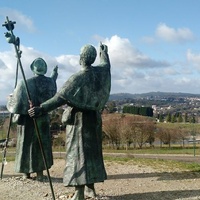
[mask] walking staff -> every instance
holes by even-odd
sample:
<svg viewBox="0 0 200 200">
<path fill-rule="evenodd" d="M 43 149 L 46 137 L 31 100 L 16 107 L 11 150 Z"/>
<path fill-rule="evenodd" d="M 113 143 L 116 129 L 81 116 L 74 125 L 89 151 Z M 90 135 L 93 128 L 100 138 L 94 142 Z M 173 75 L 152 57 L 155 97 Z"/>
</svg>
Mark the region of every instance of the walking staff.
<svg viewBox="0 0 200 200">
<path fill-rule="evenodd" d="M 7 132 L 6 137 L 6 139 L 4 143 L 3 154 L 2 159 L 1 174 L 1 179 L 3 178 L 3 174 L 4 166 L 5 166 L 7 162 L 6 163 L 6 158 L 7 148 L 9 140 L 10 135 L 10 131 L 13 117 L 13 115 L 14 114 L 10 113 L 9 118 L 9 123 Z M 16 74 L 15 79 L 15 83 L 14 88 L 16 88 L 18 77 L 18 72 L 19 64 L 17 60 Z M 15 41 L 16 47 L 17 49 L 21 56 L 21 52 L 19 48 L 20 48 L 20 42 L 19 38 L 16 38 L 16 43 Z"/>
<path fill-rule="evenodd" d="M 1 26 L 5 26 L 8 31 L 8 32 L 5 33 L 5 36 L 8 42 L 8 43 L 12 43 L 14 45 L 17 58 L 18 63 L 21 71 L 24 82 L 27 95 L 30 106 L 30 108 L 34 106 L 32 103 L 31 96 L 30 98 L 30 93 L 28 89 L 27 83 L 24 72 L 21 61 L 21 52 L 18 47 L 19 45 L 19 40 L 18 36 L 17 39 L 13 33 L 14 27 L 15 22 L 10 21 L 8 17 L 6 17 L 6 22 Z M 44 150 L 41 139 L 37 122 L 35 118 L 33 118 L 34 125 L 36 132 L 38 140 L 42 155 L 44 163 L 47 173 L 48 179 L 49 181 L 52 194 L 53 200 L 55 200 L 55 197 L 52 184 L 50 174 L 47 165 L 47 163 L 45 155 Z"/>
</svg>

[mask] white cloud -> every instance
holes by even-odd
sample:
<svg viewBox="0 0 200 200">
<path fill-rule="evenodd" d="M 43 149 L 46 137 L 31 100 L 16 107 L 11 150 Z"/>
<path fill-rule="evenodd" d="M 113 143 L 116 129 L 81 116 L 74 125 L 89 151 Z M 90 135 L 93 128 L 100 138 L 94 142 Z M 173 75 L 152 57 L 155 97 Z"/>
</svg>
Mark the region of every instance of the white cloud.
<svg viewBox="0 0 200 200">
<path fill-rule="evenodd" d="M 181 84 L 187 84 L 191 83 L 192 80 L 186 77 L 181 77 L 181 78 L 176 80 L 175 83 L 176 84 L 180 85 Z"/>
<path fill-rule="evenodd" d="M 103 42 L 108 45 L 108 49 L 110 57 L 112 67 L 111 71 L 112 75 L 112 91 L 113 93 L 120 90 L 121 88 L 121 92 L 126 91 L 130 91 L 128 92 L 134 91 L 140 88 L 144 85 L 145 81 L 149 81 L 149 74 L 154 75 L 158 69 L 162 69 L 162 70 L 166 67 L 170 67 L 170 63 L 163 61 L 157 61 L 152 59 L 135 48 L 133 46 L 129 40 L 125 38 L 121 38 L 116 35 L 109 38 L 111 39 L 106 38 Z M 151 85 L 151 82 L 146 85 Z"/>
<path fill-rule="evenodd" d="M 190 49 L 187 51 L 187 56 L 186 54 L 188 62 L 197 67 L 197 69 L 199 69 L 200 71 L 200 53 L 198 54 L 193 53 Z"/>
<path fill-rule="evenodd" d="M 33 76 L 33 74 L 31 70 L 30 71 L 30 66 L 33 60 L 39 57 L 43 58 L 47 63 L 48 67 L 47 76 L 51 76 L 50 75 L 53 69 L 57 64 L 58 66 L 58 70 L 59 76 L 57 82 L 58 88 L 60 88 L 63 84 L 73 73 L 77 72 L 80 68 L 79 64 L 78 66 L 79 60 L 79 56 L 75 55 L 62 55 L 58 57 L 49 57 L 51 56 L 45 54 L 30 47 L 26 47 L 22 45 L 21 44 L 20 48 L 22 51 L 21 61 L 24 73 L 26 78 L 29 78 Z M 16 73 L 17 59 L 15 55 L 16 55 L 14 48 L 10 49 L 12 51 L 0 52 L 0 72 L 1 76 L 0 85 L 0 90 L 1 96 L 0 103 L 6 101 L 6 97 L 13 91 L 15 82 Z M 22 79 L 20 68 L 19 69 L 18 75 L 19 73 L 18 79 Z"/>
<path fill-rule="evenodd" d="M 80 69 L 79 60 L 79 56 L 75 55 L 61 55 L 57 57 L 56 58 L 57 62 L 61 65 L 65 65 L 65 67 L 68 67 L 68 72 L 73 73 L 74 73 L 78 70 Z"/>
<path fill-rule="evenodd" d="M 116 36 L 112 36 L 109 40 L 108 38 L 103 42 L 109 46 L 109 50 L 110 58 L 112 62 L 112 65 L 119 67 L 121 66 L 122 67 L 141 68 L 164 67 L 169 65 L 170 64 L 164 61 L 155 61 L 148 56 L 140 52 L 138 49 L 134 48 L 129 40 L 125 38 L 120 38 L 119 36 L 115 35 Z"/>
<path fill-rule="evenodd" d="M 166 68 L 163 70 L 163 74 L 166 75 L 175 75 L 179 74 L 176 69 L 172 68 L 168 67 L 170 68 Z"/>
<path fill-rule="evenodd" d="M 191 41 L 195 39 L 194 35 L 190 29 L 186 28 L 181 28 L 175 29 L 170 27 L 163 23 L 158 26 L 156 30 L 156 35 L 162 39 L 168 42 L 184 43 L 185 42 Z"/>
<path fill-rule="evenodd" d="M 186 54 L 186 56 L 188 64 L 188 69 L 189 71 L 193 71 L 193 72 L 199 81 L 199 77 L 198 76 L 200 72 L 200 53 L 193 53 L 192 50 L 189 49 Z"/>
<path fill-rule="evenodd" d="M 136 93 L 140 93 L 154 91 L 188 92 L 192 92 L 199 91 L 199 87 L 200 83 L 199 78 L 194 78 L 192 73 L 193 72 L 187 69 L 191 66 L 190 63 L 200 63 L 200 55 L 196 55 L 189 51 L 187 53 L 188 64 L 187 68 L 183 60 L 178 63 L 169 63 L 166 61 L 154 60 L 147 55 L 144 54 L 133 46 L 129 40 L 115 35 L 110 38 L 102 39 L 102 42 L 108 46 L 108 50 L 111 62 L 112 88 L 111 93 L 123 92 Z M 59 74 L 57 82 L 59 89 L 69 77 L 80 69 L 79 62 L 79 55 L 62 55 L 55 57 L 50 56 L 32 48 L 21 45 L 22 54 L 22 58 L 21 58 L 26 78 L 29 78 L 33 76 L 30 66 L 31 63 L 35 58 L 40 57 L 44 58 L 48 66 L 48 71 L 46 75 L 49 76 L 55 65 L 59 66 L 58 72 Z M 6 96 L 12 92 L 14 85 L 16 64 L 17 60 L 15 56 L 14 48 L 10 51 L 0 52 L 0 72 L 1 76 L 0 83 L 0 90 L 1 96 L 0 103 L 6 101 Z M 97 60 L 94 65 L 98 64 Z M 183 66 L 179 63 L 184 63 Z"/>
</svg>

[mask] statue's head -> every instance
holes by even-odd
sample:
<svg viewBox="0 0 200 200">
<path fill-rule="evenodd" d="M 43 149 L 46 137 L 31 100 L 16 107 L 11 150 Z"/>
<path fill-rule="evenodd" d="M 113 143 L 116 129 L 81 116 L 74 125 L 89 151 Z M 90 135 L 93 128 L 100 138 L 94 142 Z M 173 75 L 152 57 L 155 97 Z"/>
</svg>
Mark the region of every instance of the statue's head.
<svg viewBox="0 0 200 200">
<path fill-rule="evenodd" d="M 96 58 L 97 54 L 96 49 L 91 45 L 86 45 L 81 48 L 80 57 L 80 64 L 90 65 L 93 64 Z"/>
<path fill-rule="evenodd" d="M 47 70 L 47 65 L 45 61 L 41 58 L 36 58 L 38 59 L 35 59 L 32 63 L 30 67 L 31 69 L 31 70 L 35 73 L 33 74 L 42 75 L 46 74 Z"/>
</svg>

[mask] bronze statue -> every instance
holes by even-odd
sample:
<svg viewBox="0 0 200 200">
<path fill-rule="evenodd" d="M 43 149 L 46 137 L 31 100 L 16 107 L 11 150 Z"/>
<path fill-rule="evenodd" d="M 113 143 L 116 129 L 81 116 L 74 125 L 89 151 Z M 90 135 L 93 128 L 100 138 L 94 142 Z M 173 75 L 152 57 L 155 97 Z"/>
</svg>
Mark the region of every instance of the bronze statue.
<svg viewBox="0 0 200 200">
<path fill-rule="evenodd" d="M 43 171 L 45 168 L 40 148 L 34 126 L 32 118 L 28 114 L 28 110 L 31 106 L 26 93 L 25 84 L 23 80 L 18 83 L 12 95 L 9 97 L 7 105 L 8 110 L 12 113 L 14 113 L 14 119 L 17 124 L 17 142 L 15 164 L 15 171 L 19 173 L 23 173 L 23 178 L 30 178 L 30 173 L 37 172 L 37 180 L 42 181 L 43 179 Z M 47 73 L 47 65 L 45 61 L 41 58 L 36 58 L 32 63 L 30 67 L 33 72 L 35 76 L 27 80 L 27 86 L 30 92 L 31 99 L 34 106 L 39 106 L 43 102 L 54 96 L 57 90 L 56 86 L 57 72 L 57 65 L 54 69 L 50 78 L 43 75 Z M 50 122 L 49 118 L 48 113 L 45 113 L 37 119 L 45 154 L 47 161 L 47 165 L 49 169 L 53 164 L 52 148 L 50 130 L 49 126 Z"/>
<path fill-rule="evenodd" d="M 103 182 L 107 177 L 104 165 L 102 153 L 102 124 L 101 113 L 109 97 L 111 84 L 110 63 L 106 45 L 100 44 L 100 64 L 97 66 L 92 66 L 96 58 L 97 54 L 96 49 L 91 45 L 86 45 L 81 49 L 80 60 L 81 70 L 69 78 L 55 96 L 40 105 L 40 107 L 35 107 L 29 110 L 29 115 L 32 117 L 37 117 L 62 105 L 67 104 L 68 106 L 67 110 L 63 113 L 63 121 L 66 125 L 66 165 L 64 171 L 64 176 L 63 181 L 65 186 L 71 186 L 75 187 L 75 193 L 71 200 L 83 200 L 85 195 L 91 197 L 96 197 L 94 183 Z"/>
</svg>

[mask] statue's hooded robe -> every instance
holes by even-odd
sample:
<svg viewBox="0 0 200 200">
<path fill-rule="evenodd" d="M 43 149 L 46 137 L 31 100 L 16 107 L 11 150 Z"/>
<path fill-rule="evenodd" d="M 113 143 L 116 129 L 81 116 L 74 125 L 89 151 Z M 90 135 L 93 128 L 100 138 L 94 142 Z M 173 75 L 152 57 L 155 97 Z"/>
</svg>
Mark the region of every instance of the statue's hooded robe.
<svg viewBox="0 0 200 200">
<path fill-rule="evenodd" d="M 44 111 L 48 111 L 66 103 L 71 106 L 64 113 L 63 117 L 66 124 L 66 164 L 64 172 L 64 177 L 63 181 L 65 186 L 73 186 L 90 184 L 104 181 L 107 177 L 103 161 L 102 150 L 102 127 L 101 110 L 104 108 L 109 96 L 111 84 L 110 67 L 109 59 L 107 53 L 101 55 L 101 65 L 95 67 L 91 67 L 86 70 L 82 70 L 70 77 L 54 97 L 45 102 L 41 105 Z"/>
<path fill-rule="evenodd" d="M 8 99 L 7 107 L 10 112 L 14 114 L 13 119 L 16 117 L 17 127 L 17 142 L 15 162 L 15 171 L 21 173 L 29 173 L 42 171 L 46 169 L 43 159 L 38 139 L 33 120 L 28 114 L 28 110 L 30 107 L 29 102 L 27 96 L 27 91 L 23 80 L 18 83 L 13 95 Z M 29 90 L 31 99 L 33 105 L 38 106 L 43 102 L 54 96 L 56 92 L 56 81 L 52 78 L 41 75 L 42 76 L 35 76 L 27 80 L 27 86 Z M 37 118 L 37 123 L 41 140 L 46 158 L 47 163 L 47 167 L 50 168 L 53 164 L 53 159 L 51 143 L 50 126 L 49 128 L 50 121 L 48 112 Z"/>
</svg>

